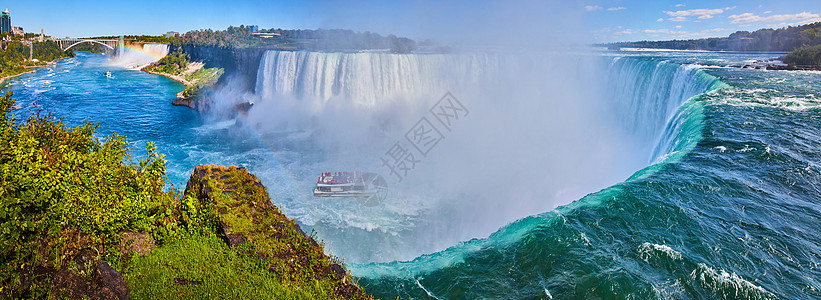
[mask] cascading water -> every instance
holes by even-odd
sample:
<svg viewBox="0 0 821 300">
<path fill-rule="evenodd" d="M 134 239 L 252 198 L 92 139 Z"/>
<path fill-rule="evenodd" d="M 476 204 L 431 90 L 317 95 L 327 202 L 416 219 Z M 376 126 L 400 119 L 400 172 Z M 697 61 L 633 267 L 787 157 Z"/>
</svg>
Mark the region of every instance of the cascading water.
<svg viewBox="0 0 821 300">
<path fill-rule="evenodd" d="M 137 156 L 147 141 L 154 141 L 168 161 L 169 179 L 181 187 L 195 165 L 215 163 L 247 167 L 261 178 L 276 205 L 308 230 L 315 228 L 330 253 L 343 257 L 366 292 L 381 298 L 538 298 L 817 299 L 821 296 L 819 279 L 821 178 L 820 75 L 816 72 L 785 72 L 728 67 L 768 58 L 770 54 L 643 51 L 618 53 L 617 60 L 594 55 L 495 54 L 404 55 L 350 53 L 346 55 L 295 53 L 293 58 L 315 55 L 316 62 L 343 61 L 387 73 L 414 76 L 402 58 L 439 79 L 426 81 L 444 90 L 405 96 L 408 89 L 386 88 L 364 102 L 371 90 L 361 89 L 343 95 L 344 88 L 376 83 L 363 76 L 330 77 L 341 88 L 317 97 L 315 92 L 295 93 L 272 90 L 236 119 L 215 121 L 186 108 L 171 107 L 164 101 L 184 88 L 175 81 L 145 73 L 111 68 L 103 55 L 83 54 L 5 81 L 22 108 L 14 112 L 21 121 L 40 111 L 56 114 L 69 126 L 79 126 L 86 120 L 100 121 L 99 138 L 116 132 L 127 136 Z M 378 158 L 422 116 L 433 118 L 427 109 L 448 90 L 471 110 L 400 184 L 391 185 L 392 197 L 375 207 L 360 206 L 354 199 L 316 199 L 310 195 L 318 172 L 368 169 L 386 174 Z M 318 75 L 303 67 L 301 73 L 281 72 L 303 86 Z M 435 67 L 443 63 L 459 64 L 477 60 L 476 66 L 458 72 Z M 260 63 L 262 73 L 277 74 L 275 64 Z M 352 68 L 337 62 L 328 69 Z M 113 79 L 100 75 L 110 69 Z"/>
<path fill-rule="evenodd" d="M 675 109 L 688 99 L 713 87 L 707 81 L 687 81 L 704 73 L 672 64 L 625 59 L 611 63 L 609 74 L 595 72 L 602 67 L 602 57 L 576 55 L 476 53 L 464 54 L 407 54 L 268 51 L 261 61 L 256 88 L 258 102 L 248 114 L 248 124 L 264 138 L 286 134 L 307 138 L 316 155 L 303 159 L 279 158 L 285 169 L 257 171 L 265 178 L 289 178 L 296 183 L 268 187 L 274 201 L 303 224 L 316 229 L 332 253 L 345 257 L 349 262 L 360 263 L 411 259 L 421 254 L 434 252 L 472 238 L 483 237 L 516 219 L 550 210 L 620 181 L 645 166 Z M 379 207 L 365 208 L 355 201 L 312 199 L 310 179 L 327 170 L 363 169 L 380 172 L 388 178 L 390 171 L 379 164 L 379 158 L 447 91 L 460 98 L 471 112 L 401 183 L 393 182 L 392 196 Z M 294 138 L 269 142 L 285 150 Z M 640 100 L 621 108 L 641 91 L 646 92 Z M 628 84 L 641 86 L 634 90 L 612 89 Z M 589 82 L 608 82 L 617 79 L 606 88 Z M 655 70 L 649 76 L 635 68 Z M 633 118 L 640 118 L 634 125 L 626 121 Z M 600 96 L 608 93 L 616 98 Z"/>
<path fill-rule="evenodd" d="M 116 54 L 111 58 L 110 63 L 113 66 L 122 67 L 132 69 L 140 69 L 149 64 L 157 61 L 169 53 L 169 45 L 165 44 L 145 44 L 140 47 L 118 47 Z"/>
<path fill-rule="evenodd" d="M 606 93 L 612 100 L 609 104 L 615 115 L 619 117 L 620 126 L 634 138 L 633 142 L 648 145 L 653 149 L 649 158 L 651 162 L 676 150 L 676 125 L 675 118 L 683 103 L 694 96 L 714 89 L 730 87 L 718 79 L 694 67 L 681 65 L 665 61 L 621 57 L 613 59 L 609 67 Z"/>
</svg>

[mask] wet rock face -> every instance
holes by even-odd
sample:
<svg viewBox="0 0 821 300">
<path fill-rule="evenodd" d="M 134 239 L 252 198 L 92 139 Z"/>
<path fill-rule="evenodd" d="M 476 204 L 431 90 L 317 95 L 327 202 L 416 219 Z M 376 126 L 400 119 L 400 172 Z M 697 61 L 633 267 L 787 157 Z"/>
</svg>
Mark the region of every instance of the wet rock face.
<svg viewBox="0 0 821 300">
<path fill-rule="evenodd" d="M 122 274 L 109 266 L 106 262 L 101 261 L 89 269 L 82 270 L 79 265 L 74 268 L 65 266 L 54 275 L 52 282 L 51 295 L 55 298 L 82 299 L 118 299 L 122 300 L 129 299 L 129 289 Z M 85 261 L 83 265 L 89 265 L 93 261 Z M 90 281 L 86 278 L 91 275 Z"/>
<path fill-rule="evenodd" d="M 237 78 L 232 83 L 233 87 L 241 91 L 254 91 L 256 80 L 260 62 L 264 53 L 269 49 L 259 48 L 246 48 L 240 49 L 190 45 L 182 47 L 184 52 L 190 56 L 192 61 L 202 61 L 209 67 L 219 67 L 224 69 L 225 73 L 217 84 L 221 85 L 230 77 Z"/>
</svg>

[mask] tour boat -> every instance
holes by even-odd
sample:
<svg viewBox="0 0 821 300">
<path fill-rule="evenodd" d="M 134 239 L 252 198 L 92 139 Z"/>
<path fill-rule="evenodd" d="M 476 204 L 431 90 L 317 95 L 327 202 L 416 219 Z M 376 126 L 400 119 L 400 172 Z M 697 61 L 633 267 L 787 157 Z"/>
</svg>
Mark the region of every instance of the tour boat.
<svg viewBox="0 0 821 300">
<path fill-rule="evenodd" d="M 375 196 L 383 199 L 387 185 L 384 179 L 379 174 L 368 172 L 357 172 L 328 172 L 322 173 L 318 178 L 314 193 L 314 197 L 358 197 L 369 198 Z"/>
</svg>

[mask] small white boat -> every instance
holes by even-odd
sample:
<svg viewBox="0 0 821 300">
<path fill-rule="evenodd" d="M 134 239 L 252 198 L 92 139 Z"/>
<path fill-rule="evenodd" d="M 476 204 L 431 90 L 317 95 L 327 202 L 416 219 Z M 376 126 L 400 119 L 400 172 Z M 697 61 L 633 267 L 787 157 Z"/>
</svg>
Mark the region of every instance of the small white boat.
<svg viewBox="0 0 821 300">
<path fill-rule="evenodd" d="M 104 76 L 109 77 L 109 78 L 113 77 L 111 72 L 110 71 L 106 71 L 104 74 Z"/>
<path fill-rule="evenodd" d="M 328 172 L 322 173 L 317 182 L 314 192 L 314 197 L 355 197 L 368 198 L 376 196 L 383 199 L 386 193 L 387 185 L 385 180 L 379 174 L 368 172 L 360 172 Z"/>
</svg>

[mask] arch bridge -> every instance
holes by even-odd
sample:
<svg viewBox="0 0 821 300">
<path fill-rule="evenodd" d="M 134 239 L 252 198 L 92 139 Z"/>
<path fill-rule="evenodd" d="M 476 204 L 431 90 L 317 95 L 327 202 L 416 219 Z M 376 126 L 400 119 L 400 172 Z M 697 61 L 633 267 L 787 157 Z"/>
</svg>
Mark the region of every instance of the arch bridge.
<svg viewBox="0 0 821 300">
<path fill-rule="evenodd" d="M 72 39 L 68 38 L 66 39 L 60 39 L 56 40 L 56 41 L 62 50 L 65 51 L 77 45 L 84 43 L 94 43 L 98 44 L 103 45 L 112 50 L 114 50 L 120 44 L 120 40 L 110 39 L 112 40 L 92 39 Z"/>
</svg>

